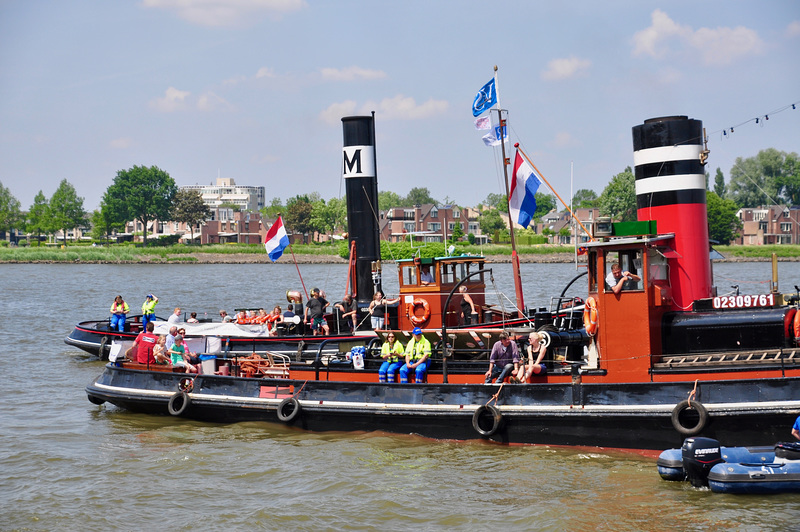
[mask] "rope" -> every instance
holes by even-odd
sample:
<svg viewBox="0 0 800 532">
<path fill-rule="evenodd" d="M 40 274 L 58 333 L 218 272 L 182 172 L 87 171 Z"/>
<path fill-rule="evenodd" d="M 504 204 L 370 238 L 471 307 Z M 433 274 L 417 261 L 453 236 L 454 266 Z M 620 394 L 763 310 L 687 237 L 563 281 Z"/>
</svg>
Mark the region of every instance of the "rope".
<svg viewBox="0 0 800 532">
<path fill-rule="evenodd" d="M 499 395 L 505 384 L 506 383 L 501 383 L 500 387 L 497 392 L 493 395 L 491 397 L 485 404 L 484 406 L 489 406 L 489 402 L 495 401 L 495 405 L 496 405 Z"/>
<path fill-rule="evenodd" d="M 694 400 L 697 390 L 697 388 L 698 380 L 696 380 L 695 379 L 694 388 L 691 392 L 687 392 L 689 396 L 687 400 L 689 406 L 691 407 L 691 402 L 693 398 Z"/>
</svg>

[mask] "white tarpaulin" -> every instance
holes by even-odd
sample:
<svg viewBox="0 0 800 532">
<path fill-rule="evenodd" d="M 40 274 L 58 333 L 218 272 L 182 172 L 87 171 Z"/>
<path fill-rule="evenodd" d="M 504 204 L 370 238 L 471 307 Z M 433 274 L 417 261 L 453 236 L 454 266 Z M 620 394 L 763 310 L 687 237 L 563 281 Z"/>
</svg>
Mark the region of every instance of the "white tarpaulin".
<svg viewBox="0 0 800 532">
<path fill-rule="evenodd" d="M 186 328 L 186 337 L 204 337 L 208 336 L 231 337 L 246 337 L 251 338 L 268 337 L 270 329 L 268 325 L 260 325 L 256 324 L 246 325 L 240 325 L 233 323 L 183 323 L 173 324 L 180 328 Z M 155 322 L 154 334 L 168 334 L 170 329 L 174 325 L 167 322 Z"/>
</svg>

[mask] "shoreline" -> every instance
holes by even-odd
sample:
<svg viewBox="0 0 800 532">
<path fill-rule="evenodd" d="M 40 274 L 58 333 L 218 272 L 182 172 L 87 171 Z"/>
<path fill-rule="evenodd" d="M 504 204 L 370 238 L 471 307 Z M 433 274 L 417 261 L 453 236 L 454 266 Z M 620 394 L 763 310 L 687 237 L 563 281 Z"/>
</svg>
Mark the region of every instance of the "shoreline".
<svg viewBox="0 0 800 532">
<path fill-rule="evenodd" d="M 67 261 L 39 260 L 28 261 L 0 260 L 0 264 L 142 264 L 165 265 L 184 264 L 188 265 L 199 264 L 254 264 L 259 263 L 272 264 L 265 254 L 231 254 L 193 253 L 164 258 L 152 256 L 144 256 L 139 260 L 106 261 L 102 260 L 84 260 L 78 259 Z M 519 254 L 520 263 L 563 264 L 574 263 L 574 253 L 550 253 L 546 254 Z M 312 255 L 294 254 L 297 264 L 347 264 L 348 260 L 332 255 Z M 719 263 L 752 262 L 771 262 L 771 257 L 731 257 L 713 261 Z M 500 264 L 511 262 L 511 255 L 486 255 L 487 262 Z M 778 262 L 800 262 L 800 257 L 778 257 Z M 291 263 L 291 258 L 280 262 L 285 263 Z M 581 257 L 579 263 L 586 263 Z"/>
</svg>

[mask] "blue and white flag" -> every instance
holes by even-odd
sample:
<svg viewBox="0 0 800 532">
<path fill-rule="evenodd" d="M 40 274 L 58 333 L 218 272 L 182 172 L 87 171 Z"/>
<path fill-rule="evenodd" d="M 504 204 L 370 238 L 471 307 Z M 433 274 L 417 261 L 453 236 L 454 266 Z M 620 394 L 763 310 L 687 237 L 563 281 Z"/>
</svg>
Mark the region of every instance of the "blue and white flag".
<svg viewBox="0 0 800 532">
<path fill-rule="evenodd" d="M 540 179 L 531 167 L 522 157 L 518 150 L 515 159 L 513 177 L 510 188 L 509 207 L 511 220 L 523 227 L 527 228 L 536 210 L 536 202 L 535 195 L 541 183 Z"/>
<path fill-rule="evenodd" d="M 264 245 L 271 261 L 274 262 L 278 260 L 282 254 L 284 250 L 289 244 L 289 240 L 282 221 L 282 218 L 279 216 L 276 222 L 271 226 L 266 235 Z"/>
<path fill-rule="evenodd" d="M 493 106 L 497 104 L 497 96 L 495 84 L 495 78 L 492 78 L 489 82 L 484 85 L 477 94 L 473 103 L 473 116 L 477 117 L 488 110 Z"/>
<path fill-rule="evenodd" d="M 495 126 L 494 130 L 493 132 L 483 136 L 482 138 L 484 142 L 487 146 L 499 146 L 501 143 L 501 136 L 502 138 L 502 142 L 508 142 L 508 134 L 507 127 Z"/>
</svg>

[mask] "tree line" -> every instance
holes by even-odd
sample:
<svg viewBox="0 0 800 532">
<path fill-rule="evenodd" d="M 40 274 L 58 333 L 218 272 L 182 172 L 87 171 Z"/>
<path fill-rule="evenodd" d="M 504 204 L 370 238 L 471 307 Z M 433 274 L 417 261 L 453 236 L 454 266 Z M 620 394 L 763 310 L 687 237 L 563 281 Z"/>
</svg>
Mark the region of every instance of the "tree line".
<svg viewBox="0 0 800 532">
<path fill-rule="evenodd" d="M 103 196 L 99 209 L 87 214 L 73 185 L 64 178 L 49 200 L 40 189 L 26 214 L 21 209 L 20 202 L 0 182 L 0 233 L 16 229 L 40 237 L 63 231 L 65 244 L 68 230 L 90 225 L 93 239 L 107 239 L 116 231 L 122 230 L 129 221 L 139 221 L 144 228 L 143 239 L 147 244 L 147 223 L 154 220 L 167 220 L 187 223 L 194 241 L 194 228 L 212 215 L 196 190 L 180 190 L 167 172 L 157 167 L 135 166 L 119 171 Z M 771 148 L 759 152 L 754 158 L 736 158 L 728 184 L 718 167 L 712 184 L 706 173 L 709 228 L 711 238 L 725 244 L 737 237 L 742 225 L 736 214 L 739 209 L 779 203 L 800 205 L 800 164 L 797 153 L 787 153 Z M 325 200 L 316 192 L 294 196 L 283 203 L 276 197 L 260 211 L 264 218 L 274 219 L 280 214 L 290 232 L 306 235 L 311 233 L 332 234 L 346 224 L 346 201 L 343 197 Z M 598 208 L 601 215 L 620 221 L 636 220 L 635 180 L 631 167 L 613 176 L 600 195 L 589 189 L 579 189 L 572 198 L 572 208 Z M 508 230 L 500 214 L 508 211 L 507 195 L 490 193 L 483 202 L 478 221 L 482 233 L 489 235 Z M 449 198 L 439 201 L 433 198 L 427 188 L 417 187 L 404 196 L 391 191 L 381 191 L 378 196 L 379 210 L 427 204 L 444 205 L 453 203 Z M 556 196 L 537 191 L 535 222 L 557 207 Z M 457 236 L 464 235 L 457 223 Z"/>
</svg>

